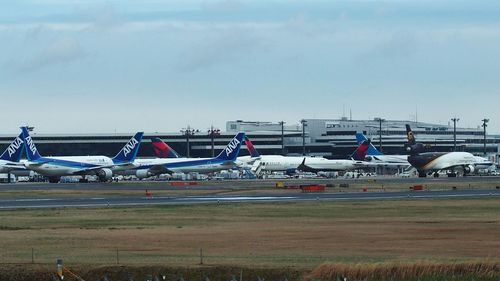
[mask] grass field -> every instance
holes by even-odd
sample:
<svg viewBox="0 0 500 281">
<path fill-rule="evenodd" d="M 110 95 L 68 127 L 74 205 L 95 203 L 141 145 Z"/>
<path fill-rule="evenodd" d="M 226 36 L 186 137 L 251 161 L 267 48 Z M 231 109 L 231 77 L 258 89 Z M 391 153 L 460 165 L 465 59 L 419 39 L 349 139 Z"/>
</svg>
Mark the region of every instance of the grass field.
<svg viewBox="0 0 500 281">
<path fill-rule="evenodd" d="M 209 265 L 216 265 L 312 268 L 324 262 L 356 263 L 361 262 L 410 262 L 419 261 L 438 262 L 487 261 L 498 264 L 500 257 L 500 199 L 486 199 L 462 200 L 330 202 L 197 205 L 94 209 L 52 209 L 5 211 L 0 212 L 0 263 L 30 263 L 34 249 L 35 262 L 53 264 L 57 257 L 63 258 L 67 264 L 116 264 L 118 259 L 119 264 L 167 264 L 175 266 L 192 266 L 200 263 L 200 249 L 203 249 L 203 263 Z"/>
</svg>

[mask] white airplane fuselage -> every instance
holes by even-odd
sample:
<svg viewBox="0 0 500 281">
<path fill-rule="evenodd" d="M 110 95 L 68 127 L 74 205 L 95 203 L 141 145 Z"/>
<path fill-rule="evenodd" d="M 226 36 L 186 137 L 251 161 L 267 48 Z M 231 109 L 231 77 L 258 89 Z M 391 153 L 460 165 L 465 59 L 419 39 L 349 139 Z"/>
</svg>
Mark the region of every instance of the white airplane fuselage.
<svg viewBox="0 0 500 281">
<path fill-rule="evenodd" d="M 493 162 L 486 158 L 478 156 L 474 156 L 475 160 L 475 161 L 474 165 L 476 169 L 487 169 L 491 168 L 494 164 Z"/>
<path fill-rule="evenodd" d="M 321 171 L 342 171 L 359 169 L 363 168 L 370 167 L 369 163 L 362 161 L 349 160 L 339 159 L 313 158 L 309 158 L 305 160 L 304 165 L 314 170 Z"/>
<path fill-rule="evenodd" d="M 366 161 L 371 163 L 392 164 L 409 165 L 411 164 L 408 161 L 408 155 L 367 155 L 365 158 Z"/>
<path fill-rule="evenodd" d="M 134 163 L 136 167 L 136 170 L 146 170 L 152 168 L 156 166 L 164 166 L 167 171 L 171 172 L 188 173 L 193 172 L 204 173 L 208 173 L 234 168 L 237 166 L 230 161 L 221 161 L 214 158 L 154 158 L 152 159 L 136 159 Z"/>
<path fill-rule="evenodd" d="M 254 165 L 255 169 L 258 164 L 262 172 L 263 171 L 271 171 L 269 172 L 277 171 L 281 171 L 294 170 L 298 168 L 304 160 L 305 157 L 307 159 L 315 157 L 293 156 L 271 155 L 261 155 L 259 160 L 255 161 Z"/>
<path fill-rule="evenodd" d="M 35 161 L 32 162 L 28 161 L 24 162 L 25 167 L 38 173 L 42 175 L 55 177 L 72 175 L 76 175 L 84 169 L 91 167 L 95 167 L 97 170 L 99 166 L 107 167 L 112 170 L 113 161 L 109 157 L 103 156 L 60 156 L 56 157 L 43 157 L 44 161 L 38 163 Z M 91 174 L 90 172 L 87 174 Z"/>
<path fill-rule="evenodd" d="M 416 155 L 408 157 L 408 161 L 416 168 L 421 171 L 436 171 L 452 169 L 456 167 L 463 167 L 474 166 L 477 160 L 476 160 L 475 156 L 470 153 L 466 152 L 433 153 L 432 152 L 428 153 L 423 153 Z"/>
</svg>

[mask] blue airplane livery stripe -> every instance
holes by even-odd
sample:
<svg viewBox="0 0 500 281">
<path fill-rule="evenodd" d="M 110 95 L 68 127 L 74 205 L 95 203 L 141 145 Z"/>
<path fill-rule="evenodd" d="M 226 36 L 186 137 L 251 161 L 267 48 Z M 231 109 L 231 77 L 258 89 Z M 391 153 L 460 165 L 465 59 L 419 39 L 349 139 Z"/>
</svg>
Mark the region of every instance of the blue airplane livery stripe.
<svg viewBox="0 0 500 281">
<path fill-rule="evenodd" d="M 32 161 L 32 162 L 37 163 L 41 163 L 45 164 L 45 163 L 49 164 L 62 166 L 72 168 L 89 168 L 100 167 L 101 165 L 92 164 L 80 162 L 65 160 L 49 158 L 42 157 L 42 158 L 37 159 Z"/>
<path fill-rule="evenodd" d="M 149 169 L 153 167 L 159 166 L 163 166 L 167 169 L 174 168 L 183 168 L 187 167 L 204 165 L 215 164 L 222 164 L 228 162 L 228 160 L 218 160 L 214 159 L 206 160 L 208 159 L 205 159 L 201 160 L 194 160 L 186 161 L 171 163 L 161 164 L 157 164 L 143 165 L 133 169 L 138 170 Z"/>
</svg>

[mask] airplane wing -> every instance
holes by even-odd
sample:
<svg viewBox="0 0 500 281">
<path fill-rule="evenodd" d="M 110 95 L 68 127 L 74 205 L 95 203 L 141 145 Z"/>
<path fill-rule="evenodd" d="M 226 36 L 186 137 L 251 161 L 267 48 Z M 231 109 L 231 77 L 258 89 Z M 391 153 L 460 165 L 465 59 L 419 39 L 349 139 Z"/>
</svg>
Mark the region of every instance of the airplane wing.
<svg viewBox="0 0 500 281">
<path fill-rule="evenodd" d="M 251 167 L 251 171 L 253 172 L 257 172 L 259 169 L 261 165 L 261 160 L 257 160 L 255 161 L 254 161 Z"/>
<path fill-rule="evenodd" d="M 13 170 L 26 170 L 26 166 L 25 168 L 24 164 L 20 163 L 7 163 L 1 166 L 4 168 L 5 168 Z"/>
<path fill-rule="evenodd" d="M 38 166 L 51 162 L 48 160 L 39 160 L 41 161 L 36 161 L 23 163 L 24 166 L 28 165 L 31 166 Z"/>
<path fill-rule="evenodd" d="M 252 157 L 249 159 L 250 160 L 245 163 L 248 165 L 253 165 L 256 161 L 261 160 L 261 156 L 257 156 L 259 157 Z"/>
<path fill-rule="evenodd" d="M 118 167 L 125 169 L 128 167 L 130 169 L 136 168 L 138 166 L 133 163 L 129 162 L 125 162 L 123 163 L 115 164 L 98 166 L 86 168 L 79 169 L 72 174 L 82 175 L 93 172 L 95 172 L 102 169 L 110 169 Z"/>
<path fill-rule="evenodd" d="M 169 174 L 173 174 L 173 171 L 168 169 L 163 165 L 155 165 L 150 168 L 149 169 L 150 172 L 156 175 L 168 173 Z"/>
<path fill-rule="evenodd" d="M 236 166 L 236 165 L 235 161 L 226 161 L 220 164 L 223 166 Z"/>
<path fill-rule="evenodd" d="M 361 168 L 366 168 L 375 167 L 377 166 L 372 163 L 367 162 L 363 161 L 355 161 L 354 166 L 354 167 Z"/>
<path fill-rule="evenodd" d="M 368 167 L 397 167 L 410 166 L 410 164 L 408 163 L 404 163 L 386 162 L 370 162 L 365 161 L 362 163 L 357 164 L 359 163 L 354 164 L 357 166 L 370 168 Z"/>
</svg>

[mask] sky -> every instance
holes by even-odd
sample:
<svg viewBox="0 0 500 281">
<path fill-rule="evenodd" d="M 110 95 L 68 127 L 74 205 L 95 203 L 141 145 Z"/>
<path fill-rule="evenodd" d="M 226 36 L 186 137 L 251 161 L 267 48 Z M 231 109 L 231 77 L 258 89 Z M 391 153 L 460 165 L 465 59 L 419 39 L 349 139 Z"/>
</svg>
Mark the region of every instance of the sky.
<svg viewBox="0 0 500 281">
<path fill-rule="evenodd" d="M 98 1 L 70 0 L 19 0 L 1 1 L 0 18 L 0 134 L 15 134 L 21 124 L 35 126 L 38 133 L 176 132 L 188 126 L 204 131 L 213 125 L 224 130 L 227 120 L 268 121 L 284 121 L 291 125 L 303 118 L 339 118 L 351 112 L 353 119 L 370 119 L 377 117 L 448 124 L 453 117 L 459 117 L 458 127 L 478 127 L 482 118 L 490 118 L 488 132 L 500 134 L 500 1 L 372 0 L 326 1 L 263 0 L 179 1 L 141 0 Z"/>
</svg>

